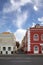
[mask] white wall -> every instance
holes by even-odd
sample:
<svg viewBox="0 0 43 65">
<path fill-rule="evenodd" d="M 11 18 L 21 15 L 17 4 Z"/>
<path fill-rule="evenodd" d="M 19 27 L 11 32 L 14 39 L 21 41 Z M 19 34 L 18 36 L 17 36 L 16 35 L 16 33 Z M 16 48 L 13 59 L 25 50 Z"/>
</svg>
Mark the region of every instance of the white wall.
<svg viewBox="0 0 43 65">
<path fill-rule="evenodd" d="M 15 39 L 13 34 L 12 33 L 10 34 L 4 34 L 0 33 L 0 51 L 2 51 L 2 54 L 6 54 L 6 52 L 7 50 L 8 51 L 8 53 L 9 54 L 11 54 L 11 52 L 12 51 L 15 51 L 14 47 L 16 47 L 16 39 Z M 8 50 L 8 49 L 8 47 L 11 47 L 11 49 L 12 50 L 10 51 L 9 51 Z M 5 51 L 3 51 L 3 47 L 6 47 L 6 49 Z"/>
<path fill-rule="evenodd" d="M 6 50 L 8 52 L 8 54 L 11 54 L 11 51 L 14 51 L 13 47 L 14 49 L 14 46 L 1 46 L 0 51 L 2 51 L 2 54 L 6 54 Z M 11 50 L 9 52 L 8 47 L 11 47 Z M 6 49 L 4 52 L 3 47 L 6 47 Z"/>
<path fill-rule="evenodd" d="M 28 31 L 28 47 L 27 51 L 30 51 L 30 28 Z"/>
</svg>

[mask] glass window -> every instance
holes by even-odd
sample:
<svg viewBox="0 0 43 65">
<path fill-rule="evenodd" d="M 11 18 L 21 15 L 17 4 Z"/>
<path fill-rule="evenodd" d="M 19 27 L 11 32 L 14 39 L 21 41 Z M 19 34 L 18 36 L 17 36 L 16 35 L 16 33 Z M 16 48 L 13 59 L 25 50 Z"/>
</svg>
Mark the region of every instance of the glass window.
<svg viewBox="0 0 43 65">
<path fill-rule="evenodd" d="M 11 47 L 8 47 L 8 51 L 12 50 L 11 49 Z"/>
<path fill-rule="evenodd" d="M 39 38 L 38 34 L 34 34 L 34 38 L 33 36 L 34 41 L 38 41 L 39 39 Z"/>
<path fill-rule="evenodd" d="M 6 49 L 6 47 L 3 47 L 4 52 Z"/>
<path fill-rule="evenodd" d="M 43 41 L 43 33 L 41 36 L 41 40 Z"/>
</svg>

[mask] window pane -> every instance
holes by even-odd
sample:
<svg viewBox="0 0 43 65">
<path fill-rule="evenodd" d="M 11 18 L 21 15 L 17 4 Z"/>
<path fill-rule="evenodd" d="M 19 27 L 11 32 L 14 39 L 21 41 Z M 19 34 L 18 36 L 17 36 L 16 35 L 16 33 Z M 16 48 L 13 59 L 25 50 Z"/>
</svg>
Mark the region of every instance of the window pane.
<svg viewBox="0 0 43 65">
<path fill-rule="evenodd" d="M 37 41 L 38 41 L 38 34 L 35 34 L 34 36 L 34 40 Z"/>
<path fill-rule="evenodd" d="M 6 50 L 6 47 L 3 47 L 3 50 Z"/>
</svg>

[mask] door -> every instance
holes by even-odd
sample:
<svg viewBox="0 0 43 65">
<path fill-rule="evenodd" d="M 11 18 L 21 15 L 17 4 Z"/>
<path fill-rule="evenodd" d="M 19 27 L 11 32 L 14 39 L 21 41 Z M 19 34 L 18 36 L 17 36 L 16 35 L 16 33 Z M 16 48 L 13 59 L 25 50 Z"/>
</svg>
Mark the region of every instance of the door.
<svg viewBox="0 0 43 65">
<path fill-rule="evenodd" d="M 34 46 L 34 53 L 37 54 L 39 53 L 39 47 L 38 46 Z"/>
</svg>

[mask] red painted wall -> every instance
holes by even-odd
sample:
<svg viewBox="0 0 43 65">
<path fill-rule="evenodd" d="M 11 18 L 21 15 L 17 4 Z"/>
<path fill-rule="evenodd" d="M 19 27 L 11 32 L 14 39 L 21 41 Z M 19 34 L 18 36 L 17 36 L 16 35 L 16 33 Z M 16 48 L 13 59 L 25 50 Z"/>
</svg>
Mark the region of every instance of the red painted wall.
<svg viewBox="0 0 43 65">
<path fill-rule="evenodd" d="M 34 53 L 34 47 L 36 44 L 39 48 L 39 53 L 41 53 L 41 48 L 40 44 L 43 43 L 43 41 L 41 39 L 41 34 L 43 34 L 43 28 L 42 30 L 39 28 L 40 29 L 32 28 L 30 30 L 30 38 L 31 42 L 30 40 L 31 49 L 31 53 Z M 38 41 L 34 41 L 33 36 L 34 34 L 38 34 L 39 36 L 39 40 Z M 34 30 L 33 31 L 33 29 L 34 29 Z"/>
<path fill-rule="evenodd" d="M 43 41 L 41 39 L 41 34 L 43 34 L 43 30 L 36 30 L 38 29 L 34 30 L 36 29 L 32 30 L 33 28 L 32 29 L 31 27 L 30 32 L 31 43 L 39 43 L 37 44 L 43 43 Z M 38 41 L 34 41 L 33 38 L 34 33 L 35 34 L 38 34 L 39 36 L 39 40 Z"/>
</svg>

